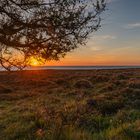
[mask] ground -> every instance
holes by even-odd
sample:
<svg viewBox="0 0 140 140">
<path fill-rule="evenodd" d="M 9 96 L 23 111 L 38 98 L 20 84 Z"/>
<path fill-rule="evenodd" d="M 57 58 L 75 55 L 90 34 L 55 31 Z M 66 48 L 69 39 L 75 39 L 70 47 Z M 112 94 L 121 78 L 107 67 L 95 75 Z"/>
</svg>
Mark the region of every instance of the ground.
<svg viewBox="0 0 140 140">
<path fill-rule="evenodd" d="M 0 140 L 139 140 L 140 138 L 140 69 L 126 69 L 122 70 L 92 70 L 88 71 L 84 70 L 51 70 L 33 71 L 11 72 L 0 72 Z"/>
</svg>

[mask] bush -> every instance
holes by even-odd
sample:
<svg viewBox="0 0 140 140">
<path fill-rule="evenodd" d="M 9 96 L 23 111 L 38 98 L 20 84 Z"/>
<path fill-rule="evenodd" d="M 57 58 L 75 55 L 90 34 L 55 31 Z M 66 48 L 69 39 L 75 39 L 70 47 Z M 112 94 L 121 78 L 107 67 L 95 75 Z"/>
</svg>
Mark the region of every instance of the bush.
<svg viewBox="0 0 140 140">
<path fill-rule="evenodd" d="M 118 80 L 125 80 L 129 78 L 126 74 L 118 74 L 117 77 Z"/>
<path fill-rule="evenodd" d="M 91 82 L 87 80 L 86 80 L 82 79 L 84 80 L 79 80 L 74 83 L 74 87 L 77 88 L 93 88 L 93 86 Z"/>
<path fill-rule="evenodd" d="M 123 88 L 120 92 L 122 95 L 127 96 L 129 94 L 133 93 L 134 89 L 127 87 L 125 88 Z"/>
<path fill-rule="evenodd" d="M 93 99 L 89 99 L 86 101 L 86 105 L 88 109 L 92 109 L 92 108 L 96 107 L 97 103 L 97 101 Z"/>
<path fill-rule="evenodd" d="M 99 111 L 104 115 L 111 115 L 118 112 L 118 110 L 120 110 L 123 106 L 124 108 L 124 105 L 122 101 L 103 101 L 105 102 L 99 103 L 98 108 L 99 106 Z"/>
<path fill-rule="evenodd" d="M 102 75 L 98 75 L 91 78 L 91 80 L 92 82 L 97 83 L 104 82 L 108 82 L 110 80 L 109 76 Z"/>
<path fill-rule="evenodd" d="M 57 84 L 55 82 L 51 81 L 47 80 L 49 81 L 45 80 L 33 80 L 35 79 L 31 80 L 26 83 L 28 87 L 38 88 L 42 87 L 42 88 L 46 87 L 49 88 L 53 88 L 57 86 Z"/>
<path fill-rule="evenodd" d="M 62 78 L 58 79 L 55 81 L 57 85 L 58 84 L 60 86 L 69 87 L 70 85 L 68 81 L 65 79 Z"/>
<path fill-rule="evenodd" d="M 98 132 L 98 133 L 106 129 L 110 126 L 110 119 L 108 117 L 96 116 L 92 116 L 86 115 L 82 117 L 79 119 L 78 125 L 79 127 L 88 131 L 92 133 Z"/>
<path fill-rule="evenodd" d="M 120 123 L 123 124 L 121 123 L 130 122 L 134 122 L 139 119 L 140 119 L 140 112 L 137 110 L 122 110 L 118 111 L 118 112 L 115 117 L 115 120 Z"/>
<path fill-rule="evenodd" d="M 128 98 L 130 100 L 135 100 L 140 99 L 140 90 L 139 89 L 135 89 L 127 87 L 127 88 L 124 89 L 120 92 L 122 93 L 124 97 Z"/>
<path fill-rule="evenodd" d="M 134 139 L 139 140 L 140 138 L 140 120 L 137 120 L 134 124 L 129 126 L 129 127 L 125 129 L 125 134 L 132 139 Z"/>
<path fill-rule="evenodd" d="M 136 99 L 133 103 L 133 107 L 136 109 L 140 110 L 140 99 Z"/>
<path fill-rule="evenodd" d="M 130 88 L 135 88 L 140 89 L 140 81 L 136 80 L 132 81 L 130 81 L 128 85 Z"/>
<path fill-rule="evenodd" d="M 115 89 L 115 85 L 113 84 L 107 84 L 106 86 L 102 88 L 100 92 L 104 92 L 113 91 Z"/>
<path fill-rule="evenodd" d="M 2 85 L 0 85 L 0 92 L 1 94 L 10 93 L 12 92 L 12 90 Z"/>
<path fill-rule="evenodd" d="M 115 80 L 111 81 L 111 83 L 117 86 L 124 87 L 126 85 L 126 81 L 122 80 Z"/>
</svg>

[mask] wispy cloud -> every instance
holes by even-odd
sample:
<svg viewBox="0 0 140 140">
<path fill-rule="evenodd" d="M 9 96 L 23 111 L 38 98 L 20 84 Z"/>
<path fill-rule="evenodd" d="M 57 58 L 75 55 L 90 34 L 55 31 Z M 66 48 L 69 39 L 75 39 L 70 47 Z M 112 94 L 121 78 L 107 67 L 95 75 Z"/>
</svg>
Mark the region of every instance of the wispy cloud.
<svg viewBox="0 0 140 140">
<path fill-rule="evenodd" d="M 113 35 L 105 34 L 107 35 L 103 35 L 95 36 L 92 38 L 98 41 L 113 40 L 117 38 L 117 37 Z"/>
<path fill-rule="evenodd" d="M 128 24 L 124 27 L 127 29 L 129 29 L 140 28 L 140 22 L 138 22 L 136 23 Z"/>
<path fill-rule="evenodd" d="M 102 38 L 100 39 L 109 40 L 116 39 L 116 36 L 110 35 L 104 35 L 100 37 Z"/>
<path fill-rule="evenodd" d="M 106 0 L 107 4 L 108 3 L 119 1 L 117 0 Z"/>
<path fill-rule="evenodd" d="M 89 48 L 93 51 L 101 51 L 102 49 L 102 47 L 98 46 L 94 46 Z"/>
</svg>

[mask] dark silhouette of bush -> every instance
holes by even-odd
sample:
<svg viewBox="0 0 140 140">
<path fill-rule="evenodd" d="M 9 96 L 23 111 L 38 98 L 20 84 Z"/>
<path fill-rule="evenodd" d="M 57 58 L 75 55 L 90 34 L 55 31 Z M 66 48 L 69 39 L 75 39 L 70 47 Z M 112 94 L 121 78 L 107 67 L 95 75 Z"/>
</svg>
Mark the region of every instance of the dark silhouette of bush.
<svg viewBox="0 0 140 140">
<path fill-rule="evenodd" d="M 118 74 L 117 77 L 118 80 L 124 80 L 129 79 L 128 75 L 121 73 L 123 74 Z"/>
<path fill-rule="evenodd" d="M 98 108 L 100 112 L 104 115 L 111 115 L 117 113 L 123 106 L 124 108 L 124 103 L 122 101 L 116 100 L 118 101 L 114 100 L 116 101 L 103 101 L 103 102 L 98 104 Z"/>
<path fill-rule="evenodd" d="M 85 115 L 80 118 L 79 119 L 78 123 L 78 127 L 85 129 L 91 132 L 92 133 L 98 132 L 98 133 L 108 128 L 110 123 L 110 122 L 109 118 L 107 118 L 99 116 L 95 116 L 91 115 L 92 116 Z"/>
<path fill-rule="evenodd" d="M 66 80 L 68 79 L 62 78 L 60 78 L 56 80 L 55 81 L 58 86 L 70 87 L 70 83 Z"/>
<path fill-rule="evenodd" d="M 140 110 L 140 97 L 138 100 L 137 98 L 134 102 L 133 100 L 133 105 L 132 106 L 136 109 Z"/>
<path fill-rule="evenodd" d="M 129 87 L 131 88 L 135 88 L 140 89 L 140 81 L 136 80 L 132 80 L 134 81 L 130 81 L 128 84 Z"/>
<path fill-rule="evenodd" d="M 28 81 L 25 83 L 25 86 L 30 86 L 36 88 L 40 88 L 38 87 L 42 88 L 40 87 L 46 88 L 44 87 L 49 88 L 53 88 L 57 87 L 57 84 L 53 81 L 51 81 L 47 80 L 49 81 L 45 80 L 33 80 L 35 79 Z"/>
<path fill-rule="evenodd" d="M 140 90 L 139 89 L 127 88 L 129 87 L 126 88 L 121 91 L 122 95 L 130 100 L 140 99 Z"/>
<path fill-rule="evenodd" d="M 86 101 L 88 106 L 93 106 L 97 105 L 97 101 L 93 99 L 89 99 Z"/>
<path fill-rule="evenodd" d="M 97 101 L 93 99 L 88 99 L 86 102 L 86 106 L 88 110 L 93 109 L 95 109 L 97 106 Z"/>
<path fill-rule="evenodd" d="M 107 92 L 115 90 L 116 87 L 115 84 L 109 83 L 106 85 L 105 84 L 105 88 L 104 86 L 100 91 L 101 92 Z"/>
<path fill-rule="evenodd" d="M 6 87 L 2 85 L 0 85 L 0 94 L 11 93 L 13 91 L 11 89 Z"/>
<path fill-rule="evenodd" d="M 93 86 L 91 82 L 87 80 L 83 79 L 79 80 L 74 83 L 74 87 L 77 88 L 93 88 Z"/>
<path fill-rule="evenodd" d="M 110 80 L 110 77 L 105 75 L 95 75 L 97 76 L 93 76 L 90 80 L 94 83 L 98 83 L 107 82 Z"/>
<path fill-rule="evenodd" d="M 132 139 L 139 140 L 140 138 L 140 120 L 138 120 L 133 124 L 131 124 L 128 128 L 124 129 L 125 134 Z"/>
</svg>

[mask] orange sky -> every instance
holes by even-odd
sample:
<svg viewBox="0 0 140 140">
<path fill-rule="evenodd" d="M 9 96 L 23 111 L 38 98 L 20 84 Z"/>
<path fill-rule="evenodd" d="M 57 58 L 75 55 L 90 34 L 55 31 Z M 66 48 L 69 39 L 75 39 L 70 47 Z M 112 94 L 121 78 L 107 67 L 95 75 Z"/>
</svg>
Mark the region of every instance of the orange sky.
<svg viewBox="0 0 140 140">
<path fill-rule="evenodd" d="M 59 61 L 51 61 L 46 63 L 46 65 L 53 66 L 65 66 L 72 65 L 70 66 L 76 65 L 80 66 L 93 65 L 140 65 L 140 50 L 139 43 L 137 42 L 130 41 L 123 43 L 120 42 L 112 44 L 111 42 L 113 40 L 111 39 L 112 38 L 105 39 L 101 39 L 103 36 L 96 36 L 93 38 L 91 38 L 88 42 L 86 46 L 83 46 L 69 53 L 63 58 Z M 109 44 L 111 45 L 106 45 L 106 41 L 111 43 Z M 116 40 L 117 39 L 113 39 L 114 40 Z M 100 39 L 98 39 L 99 37 Z"/>
</svg>

